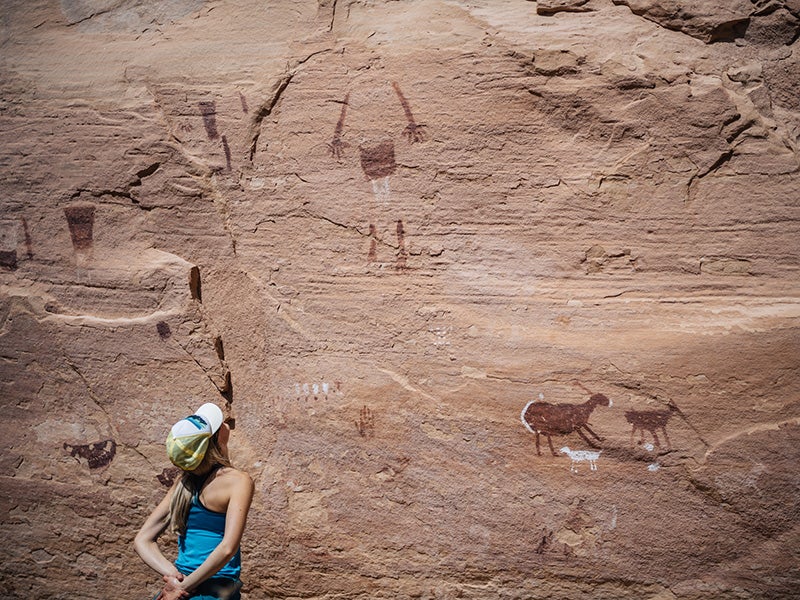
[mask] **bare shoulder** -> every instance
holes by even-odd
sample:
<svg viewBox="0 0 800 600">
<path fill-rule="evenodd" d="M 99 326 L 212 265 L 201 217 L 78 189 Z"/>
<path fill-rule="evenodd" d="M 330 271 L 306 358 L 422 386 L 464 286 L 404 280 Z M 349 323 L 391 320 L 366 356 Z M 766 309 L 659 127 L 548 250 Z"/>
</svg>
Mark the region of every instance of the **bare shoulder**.
<svg viewBox="0 0 800 600">
<path fill-rule="evenodd" d="M 238 487 L 243 487 L 252 488 L 254 484 L 251 476 L 247 472 L 231 467 L 227 467 L 222 469 L 218 477 L 225 480 L 228 485 L 232 485 Z"/>
</svg>

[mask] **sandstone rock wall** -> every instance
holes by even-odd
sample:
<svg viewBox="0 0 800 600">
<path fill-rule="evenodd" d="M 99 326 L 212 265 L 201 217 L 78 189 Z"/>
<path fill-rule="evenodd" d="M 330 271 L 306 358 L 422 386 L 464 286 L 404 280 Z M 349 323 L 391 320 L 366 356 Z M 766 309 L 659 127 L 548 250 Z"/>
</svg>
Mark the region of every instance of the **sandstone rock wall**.
<svg viewBox="0 0 800 600">
<path fill-rule="evenodd" d="M 218 401 L 235 418 L 234 461 L 253 475 L 257 490 L 244 543 L 246 598 L 507 598 L 791 598 L 800 586 L 798 300 L 800 196 L 798 76 L 800 5 L 794 0 L 414 0 L 150 1 L 9 1 L 1 14 L 0 381 L 2 388 L 2 587 L 10 598 L 143 598 L 154 593 L 158 582 L 131 550 L 132 536 L 175 476 L 162 447 L 169 426 L 204 400 Z"/>
</svg>

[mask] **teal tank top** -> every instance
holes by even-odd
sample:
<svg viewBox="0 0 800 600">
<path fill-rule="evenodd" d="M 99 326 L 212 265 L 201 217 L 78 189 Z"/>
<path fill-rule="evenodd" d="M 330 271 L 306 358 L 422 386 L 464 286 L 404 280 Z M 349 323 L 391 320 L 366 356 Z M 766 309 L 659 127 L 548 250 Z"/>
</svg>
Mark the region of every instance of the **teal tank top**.
<svg viewBox="0 0 800 600">
<path fill-rule="evenodd" d="M 186 533 L 178 538 L 178 555 L 175 565 L 178 570 L 185 575 L 190 574 L 199 567 L 223 539 L 226 515 L 205 508 L 199 500 L 199 496 L 195 493 L 188 513 Z M 241 571 L 241 552 L 238 548 L 236 553 L 230 561 L 211 578 L 220 578 L 239 579 Z"/>
</svg>

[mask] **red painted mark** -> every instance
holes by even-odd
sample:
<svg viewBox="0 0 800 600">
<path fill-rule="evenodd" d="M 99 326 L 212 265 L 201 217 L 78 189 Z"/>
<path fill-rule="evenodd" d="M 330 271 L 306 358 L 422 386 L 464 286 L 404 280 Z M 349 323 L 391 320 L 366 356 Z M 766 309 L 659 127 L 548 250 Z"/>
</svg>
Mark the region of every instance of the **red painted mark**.
<svg viewBox="0 0 800 600">
<path fill-rule="evenodd" d="M 199 106 L 200 112 L 203 118 L 205 128 L 209 139 L 214 140 L 219 137 L 216 124 L 216 108 L 215 101 L 206 101 L 202 102 L 199 102 Z"/>
<path fill-rule="evenodd" d="M 232 168 L 231 165 L 231 153 L 226 136 L 222 134 L 222 142 L 225 155 L 226 159 L 227 170 L 230 172 Z"/>
<path fill-rule="evenodd" d="M 202 302 L 202 282 L 200 272 L 198 266 L 194 266 L 190 269 L 189 278 L 189 285 L 191 298 Z"/>
<path fill-rule="evenodd" d="M 27 221 L 25 217 L 21 217 L 24 232 L 26 248 L 29 259 L 33 259 L 32 245 L 32 241 Z"/>
<path fill-rule="evenodd" d="M 407 268 L 407 257 L 408 255 L 405 246 L 405 234 L 402 220 L 398 220 L 396 226 L 398 245 L 398 253 L 396 267 L 399 271 Z"/>
<path fill-rule="evenodd" d="M 78 205 L 64 208 L 65 215 L 67 220 L 72 240 L 73 246 L 76 250 L 84 250 L 92 247 L 93 237 L 94 214 L 95 208 L 90 205 Z"/>
<path fill-rule="evenodd" d="M 156 476 L 158 480 L 163 486 L 168 488 L 171 487 L 175 480 L 179 475 L 181 471 L 178 467 L 172 467 L 170 468 L 164 468 L 160 474 Z"/>
<path fill-rule="evenodd" d="M 343 100 L 342 107 L 339 118 L 336 125 L 333 138 L 331 142 L 327 144 L 331 156 L 337 159 L 340 159 L 347 144 L 342 141 L 341 138 L 347 110 L 349 103 L 349 92 Z"/>
<path fill-rule="evenodd" d="M 111 439 L 85 445 L 72 445 L 64 443 L 64 449 L 68 451 L 72 457 L 81 458 L 86 459 L 90 469 L 100 468 L 108 465 L 114 459 L 116 451 L 116 442 Z"/>
<path fill-rule="evenodd" d="M 356 428 L 360 436 L 366 438 L 371 438 L 374 434 L 374 417 L 368 406 L 363 406 L 359 414 L 359 420 L 355 422 Z"/>
<path fill-rule="evenodd" d="M 394 89 L 399 99 L 404 110 L 405 115 L 409 123 L 414 122 L 414 118 L 409 105 L 400 88 L 398 82 L 392 82 L 392 86 Z"/>
<path fill-rule="evenodd" d="M 361 158 L 361 165 L 364 172 L 368 178 L 374 180 L 389 176 L 395 172 L 396 168 L 394 145 L 392 141 L 385 141 L 375 146 L 365 147 L 359 147 Z"/>
<path fill-rule="evenodd" d="M 171 337 L 171 330 L 168 324 L 164 321 L 159 321 L 156 326 L 157 331 L 161 339 L 165 340 Z"/>
<path fill-rule="evenodd" d="M 551 435 L 564 435 L 576 432 L 589 446 L 599 447 L 584 434 L 583 430 L 587 431 L 595 440 L 602 441 L 602 437 L 598 436 L 588 425 L 588 420 L 594 409 L 598 406 L 610 406 L 611 402 L 605 395 L 597 393 L 592 395 L 587 401 L 581 404 L 554 404 L 542 402 L 530 402 L 525 408 L 521 416 L 524 423 L 535 435 L 537 455 L 541 455 L 540 444 L 540 434 L 545 435 L 553 456 L 558 456 L 552 444 Z"/>
<path fill-rule="evenodd" d="M 644 444 L 645 439 L 644 432 L 647 431 L 652 435 L 656 447 L 661 448 L 660 441 L 658 435 L 658 429 L 662 432 L 667 444 L 668 449 L 671 449 L 671 443 L 667 433 L 666 426 L 672 415 L 680 410 L 675 406 L 671 405 L 668 409 L 663 410 L 641 411 L 629 410 L 624 413 L 626 420 L 632 425 L 631 438 L 632 445 L 637 431 L 641 434 L 639 444 Z"/>
<path fill-rule="evenodd" d="M 408 124 L 404 130 L 404 134 L 411 143 L 424 141 L 425 137 L 424 129 L 427 127 L 422 124 L 417 124 L 411 111 L 410 106 L 396 82 L 393 82 L 392 85 L 399 99 L 404 111 Z"/>
</svg>

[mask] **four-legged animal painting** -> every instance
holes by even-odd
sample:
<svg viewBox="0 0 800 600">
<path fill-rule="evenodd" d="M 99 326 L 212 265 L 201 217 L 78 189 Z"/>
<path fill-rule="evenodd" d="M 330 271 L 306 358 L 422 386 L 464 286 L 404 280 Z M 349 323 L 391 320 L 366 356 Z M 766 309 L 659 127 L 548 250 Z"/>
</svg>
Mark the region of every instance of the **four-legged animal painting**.
<svg viewBox="0 0 800 600">
<path fill-rule="evenodd" d="M 552 455 L 558 456 L 552 442 L 552 435 L 565 436 L 576 432 L 591 448 L 599 448 L 597 443 L 605 440 L 589 426 L 589 419 L 595 408 L 599 406 L 612 407 L 612 402 L 605 394 L 594 393 L 582 404 L 555 404 L 542 401 L 542 395 L 526 404 L 520 415 L 521 422 L 527 430 L 534 434 L 537 455 L 541 455 L 540 435 L 546 436 Z M 634 437 L 638 431 L 640 435 L 639 444 L 645 446 L 645 431 L 651 434 L 656 448 L 662 449 L 659 433 L 663 436 L 667 450 L 671 450 L 671 443 L 666 428 L 668 422 L 674 414 L 682 414 L 679 408 L 670 401 L 667 409 L 658 410 L 627 410 L 624 414 L 626 421 L 632 425 L 630 444 L 634 445 Z M 570 457 L 571 461 L 570 472 L 577 472 L 577 462 L 588 462 L 592 472 L 597 470 L 596 462 L 600 456 L 600 451 L 573 450 L 564 445 L 559 452 Z M 652 450 L 653 446 L 647 444 L 647 449 Z"/>
<path fill-rule="evenodd" d="M 531 433 L 535 434 L 537 454 L 541 456 L 540 443 L 540 434 L 546 435 L 552 455 L 557 456 L 551 439 L 551 435 L 564 435 L 576 432 L 588 444 L 593 447 L 599 447 L 587 437 L 584 431 L 588 432 L 597 441 L 604 440 L 589 427 L 588 421 L 593 410 L 599 406 L 612 406 L 612 401 L 606 396 L 596 392 L 585 402 L 581 404 L 555 404 L 537 401 L 532 401 L 527 404 L 522 411 L 521 416 L 522 423 Z"/>
</svg>

